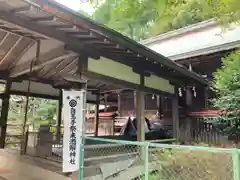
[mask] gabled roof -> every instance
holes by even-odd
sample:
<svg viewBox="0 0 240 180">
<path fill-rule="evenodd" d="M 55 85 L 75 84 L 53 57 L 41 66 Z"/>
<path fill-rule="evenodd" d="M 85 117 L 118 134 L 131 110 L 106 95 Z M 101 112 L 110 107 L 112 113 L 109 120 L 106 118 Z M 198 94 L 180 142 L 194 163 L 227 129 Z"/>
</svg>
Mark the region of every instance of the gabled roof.
<svg viewBox="0 0 240 180">
<path fill-rule="evenodd" d="M 144 45 L 153 50 L 166 56 L 172 60 L 179 60 L 196 56 L 204 55 L 213 53 L 232 49 L 240 47 L 240 25 L 233 24 L 225 30 L 219 23 L 218 24 L 215 20 L 212 19 L 198 23 L 176 30 L 165 33 L 145 40 L 141 42 Z"/>
<path fill-rule="evenodd" d="M 36 51 L 36 40 L 41 41 L 42 50 L 41 48 L 40 60 L 36 66 L 34 66 L 34 70 L 39 77 L 38 78 L 46 79 L 50 82 L 59 80 L 62 74 L 76 76 L 77 62 L 79 55 L 87 54 L 93 58 L 97 58 L 102 56 L 132 67 L 135 70 L 145 71 L 151 73 L 169 80 L 173 79 L 189 81 L 202 84 L 209 84 L 206 80 L 199 75 L 190 71 L 184 67 L 178 64 L 140 44 L 82 15 L 67 8 L 52 0 L 0 0 L 0 35 L 2 35 L 2 45 L 6 45 L 3 54 L 0 58 L 0 72 L 5 72 L 12 77 L 17 77 L 28 74 L 31 60 L 35 57 Z"/>
</svg>

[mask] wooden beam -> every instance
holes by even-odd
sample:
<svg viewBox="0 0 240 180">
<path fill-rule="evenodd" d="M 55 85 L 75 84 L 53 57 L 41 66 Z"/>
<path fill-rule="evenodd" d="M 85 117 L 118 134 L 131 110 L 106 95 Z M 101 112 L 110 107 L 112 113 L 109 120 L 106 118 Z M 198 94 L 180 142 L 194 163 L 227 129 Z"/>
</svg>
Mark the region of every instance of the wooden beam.
<svg viewBox="0 0 240 180">
<path fill-rule="evenodd" d="M 7 124 L 9 108 L 10 91 L 12 82 L 11 81 L 7 81 L 5 88 L 4 95 L 2 102 L 1 117 L 0 126 L 1 124 L 1 131 L 0 144 L 0 148 L 4 148 L 5 147 L 5 143 L 7 128 Z"/>
<path fill-rule="evenodd" d="M 90 72 L 86 72 L 88 73 L 85 73 L 87 77 L 94 79 L 96 79 L 103 82 L 114 84 L 116 84 L 124 88 L 131 89 L 135 89 L 139 88 L 139 85 L 134 84 L 123 80 L 121 80 L 114 78 L 103 75 L 96 73 Z M 159 94 L 163 95 L 167 97 L 171 97 L 174 95 L 160 90 L 158 90 L 151 88 L 147 87 L 143 87 L 144 92 L 154 93 L 155 94 Z"/>
<path fill-rule="evenodd" d="M 58 100 L 58 96 L 48 95 L 41 94 L 35 93 L 30 92 L 29 95 L 29 97 L 34 97 L 41 98 L 45 99 Z M 10 94 L 13 95 L 26 96 L 27 94 L 27 92 L 18 91 L 12 90 L 11 89 Z"/>
<path fill-rule="evenodd" d="M 103 54 L 102 56 L 120 63 L 124 64 L 133 68 L 133 71 L 139 74 L 143 74 L 146 76 L 150 76 L 151 73 L 153 73 L 158 76 L 166 79 L 176 84 L 187 84 L 187 78 L 182 76 L 180 74 L 165 67 L 163 67 L 159 64 L 155 64 L 149 61 L 146 61 L 145 58 L 137 57 L 124 57 L 123 59 L 122 55 L 120 55 L 112 53 L 112 51 L 108 52 L 107 51 L 103 52 L 99 50 L 98 53 L 99 54 Z"/>
<path fill-rule="evenodd" d="M 62 47 L 58 47 L 44 54 L 40 55 L 40 59 L 38 60 L 38 64 L 34 65 L 33 70 L 34 71 L 35 71 L 43 67 L 44 66 L 49 65 L 53 63 L 58 62 L 64 59 L 68 59 L 68 58 L 76 56 L 76 54 L 74 53 L 68 53 L 62 49 L 64 48 Z M 20 65 L 16 66 L 11 70 L 10 75 L 11 78 L 17 77 L 19 76 L 27 73 L 30 72 L 30 67 L 29 62 L 34 61 L 36 60 L 35 56 L 34 58 Z"/>
<path fill-rule="evenodd" d="M 30 21 L 21 17 L 5 11 L 0 11 L 0 15 L 2 20 L 6 21 L 13 24 L 17 26 L 19 26 L 29 30 L 38 33 L 38 35 L 43 36 L 43 35 L 48 38 L 53 38 L 60 41 L 71 44 L 73 46 L 77 47 L 78 51 L 84 47 L 85 47 L 83 43 L 77 40 L 77 38 L 72 37 L 68 36 L 63 32 L 62 31 L 58 31 L 53 27 L 46 25 L 40 24 L 36 22 L 32 21 Z M 89 51 L 92 51 L 90 48 Z"/>
<path fill-rule="evenodd" d="M 17 8 L 13 8 L 15 9 L 11 10 L 11 13 L 19 13 L 23 12 L 28 11 L 31 9 L 31 6 L 29 5 L 25 6 L 24 6 Z"/>
<path fill-rule="evenodd" d="M 29 97 L 34 97 L 41 98 L 45 99 L 58 100 L 59 97 L 58 96 L 48 95 L 41 94 L 35 93 L 30 92 L 29 95 Z M 11 90 L 10 93 L 12 95 L 26 96 L 26 92 L 16 91 Z M 96 101 L 88 100 L 87 99 L 87 103 L 92 104 L 96 104 Z M 4 96 L 5 95 L 0 94 L 0 99 L 2 95 L 2 99 Z"/>
<path fill-rule="evenodd" d="M 55 24 L 57 25 L 53 24 L 55 25 L 49 25 L 50 27 L 58 29 L 72 29 L 74 26 L 70 24 Z"/>
<path fill-rule="evenodd" d="M 31 18 L 31 21 L 39 22 L 42 21 L 53 21 L 54 20 L 54 16 L 46 16 L 44 17 L 39 17 Z"/>
<path fill-rule="evenodd" d="M 7 15 L 3 18 L 7 20 L 5 21 L 13 22 L 13 23 L 23 27 L 27 28 L 31 30 L 45 35 L 49 37 L 53 37 L 54 38 L 62 41 L 68 44 L 68 48 L 76 52 L 78 52 L 82 51 L 81 48 L 81 46 L 82 48 L 84 43 L 80 43 L 80 41 L 77 41 L 76 38 L 71 38 L 73 37 L 68 36 L 67 37 L 65 33 L 62 34 L 61 32 L 57 31 L 53 28 L 48 26 L 41 25 L 41 27 L 39 24 L 31 22 L 24 22 L 27 21 L 23 19 L 19 19 L 18 21 L 15 20 L 19 18 L 5 12 L 0 12 L 0 14 Z M 103 54 L 101 55 L 107 54 L 96 50 L 95 48 L 94 51 L 89 52 L 88 54 L 92 54 L 93 52 L 96 54 Z M 115 60 L 117 59 L 116 57 L 112 58 L 112 55 L 107 55 L 104 57 L 108 57 L 110 58 Z M 88 52 L 88 49 L 90 48 L 86 48 L 85 51 Z M 37 29 L 34 27 L 38 27 Z M 123 63 L 126 64 L 127 62 Z M 31 23 L 31 27 L 30 25 Z M 92 49 L 91 47 L 90 49 Z M 165 75 L 166 77 L 166 74 Z"/>
<path fill-rule="evenodd" d="M 34 40 L 32 40 L 30 39 L 29 43 L 26 45 L 23 51 L 22 50 L 20 54 L 19 52 L 19 54 L 11 64 L 9 68 L 10 70 L 14 68 L 15 65 L 19 63 L 19 61 L 31 47 L 35 45 L 34 44 L 37 42 Z"/>
</svg>

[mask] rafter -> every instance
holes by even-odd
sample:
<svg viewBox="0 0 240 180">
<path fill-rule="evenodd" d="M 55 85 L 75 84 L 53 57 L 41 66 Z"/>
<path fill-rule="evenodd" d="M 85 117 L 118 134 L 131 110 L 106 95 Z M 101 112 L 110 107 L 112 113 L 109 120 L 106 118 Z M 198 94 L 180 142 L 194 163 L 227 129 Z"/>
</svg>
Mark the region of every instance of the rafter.
<svg viewBox="0 0 240 180">
<path fill-rule="evenodd" d="M 3 63 L 12 52 L 19 44 L 22 40 L 23 38 L 24 37 L 19 37 L 17 41 L 15 43 L 8 51 L 0 61 L 0 65 Z"/>
<path fill-rule="evenodd" d="M 68 52 L 64 51 L 62 47 L 58 47 L 44 54 L 40 55 L 38 62 L 34 65 L 33 70 L 35 71 L 43 67 L 44 66 L 60 61 L 64 59 L 68 59 L 68 58 L 76 56 L 76 54 L 71 52 Z M 32 61 L 36 61 L 37 60 L 34 56 L 34 58 L 22 64 L 18 65 L 15 66 L 10 73 L 10 77 L 17 77 L 27 73 L 30 71 L 30 64 Z"/>
<path fill-rule="evenodd" d="M 12 23 L 16 25 L 30 30 L 35 32 L 39 34 L 43 34 L 48 37 L 56 39 L 66 43 L 72 44 L 73 46 L 77 47 L 78 51 L 85 46 L 84 45 L 84 44 L 79 41 L 75 38 L 74 37 L 66 36 L 66 33 L 64 32 L 58 31 L 54 28 L 50 26 L 37 23 L 40 21 L 34 22 L 36 21 L 31 21 L 24 19 L 19 16 L 15 16 L 15 15 L 4 11 L 0 11 L 0 13 L 1 19 L 10 23 Z M 36 19 L 39 20 L 41 19 Z M 51 19 L 50 17 L 49 19 Z"/>
</svg>

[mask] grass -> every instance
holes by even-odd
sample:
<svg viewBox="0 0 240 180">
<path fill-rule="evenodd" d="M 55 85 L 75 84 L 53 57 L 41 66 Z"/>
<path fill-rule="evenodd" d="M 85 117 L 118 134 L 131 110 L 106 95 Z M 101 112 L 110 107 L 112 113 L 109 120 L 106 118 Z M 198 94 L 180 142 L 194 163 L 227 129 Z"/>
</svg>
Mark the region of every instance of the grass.
<svg viewBox="0 0 240 180">
<path fill-rule="evenodd" d="M 167 149 L 162 148 L 154 152 L 150 152 L 149 157 L 149 162 L 154 162 L 154 171 L 149 172 L 149 180 L 214 180 L 229 180 L 233 179 L 233 168 L 232 153 L 220 153 L 206 152 L 194 150 Z M 230 148 L 234 148 L 237 146 L 234 144 L 221 144 L 216 146 L 219 147 Z M 205 144 L 195 144 L 196 145 L 209 146 Z M 145 180 L 144 176 L 137 179 Z M 194 143 L 190 144 L 194 145 Z"/>
<path fill-rule="evenodd" d="M 155 172 L 149 172 L 149 180 L 167 180 L 171 179 L 176 180 L 210 180 L 214 179 L 221 180 L 229 180 L 233 178 L 232 163 L 232 158 L 231 154 L 223 153 L 216 153 L 195 151 L 191 151 L 172 149 L 171 150 L 161 149 L 155 153 L 150 156 L 152 161 L 156 162 Z"/>
</svg>

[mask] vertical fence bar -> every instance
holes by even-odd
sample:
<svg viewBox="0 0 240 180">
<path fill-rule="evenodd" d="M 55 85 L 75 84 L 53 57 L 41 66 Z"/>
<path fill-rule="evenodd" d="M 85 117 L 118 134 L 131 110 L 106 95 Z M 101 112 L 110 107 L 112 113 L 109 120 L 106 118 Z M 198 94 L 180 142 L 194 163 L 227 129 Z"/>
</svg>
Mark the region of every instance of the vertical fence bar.
<svg viewBox="0 0 240 180">
<path fill-rule="evenodd" d="M 78 180 L 83 180 L 84 178 L 84 152 L 85 148 L 84 150 L 85 142 L 85 122 L 84 120 L 83 125 L 81 141 L 80 150 L 80 154 L 79 167 L 77 177 Z M 86 101 L 87 97 L 86 93 L 85 91 L 83 98 L 84 96 L 84 100 L 82 113 L 83 119 L 85 119 L 86 111 L 86 105 L 87 99 Z"/>
<path fill-rule="evenodd" d="M 149 177 L 149 147 L 150 143 L 148 142 L 146 142 L 145 147 L 145 151 L 144 166 L 144 170 L 145 176 L 144 174 L 145 180 L 147 180 L 149 179 L 148 175 Z"/>
<path fill-rule="evenodd" d="M 240 171 L 239 167 L 240 169 L 239 162 L 239 154 L 238 149 L 234 149 L 232 154 L 233 166 L 233 170 L 234 180 L 240 180 Z"/>
<path fill-rule="evenodd" d="M 80 156 L 79 165 L 78 176 L 77 174 L 78 180 L 83 180 L 84 178 L 84 174 L 83 176 L 84 172 L 84 149 L 85 139 L 83 135 L 82 140 L 82 141 L 80 149 Z"/>
</svg>

